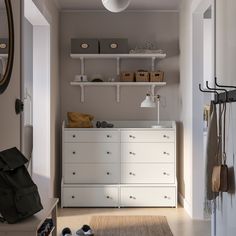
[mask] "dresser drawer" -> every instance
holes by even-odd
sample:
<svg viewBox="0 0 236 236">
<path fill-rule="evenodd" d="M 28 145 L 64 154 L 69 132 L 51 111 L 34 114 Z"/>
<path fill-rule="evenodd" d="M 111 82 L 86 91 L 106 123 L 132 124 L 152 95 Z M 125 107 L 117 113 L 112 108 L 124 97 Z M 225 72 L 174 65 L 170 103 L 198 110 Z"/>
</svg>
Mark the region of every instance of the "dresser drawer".
<svg viewBox="0 0 236 236">
<path fill-rule="evenodd" d="M 154 183 L 158 183 L 162 184 L 169 183 L 174 183 L 175 181 L 175 171 L 174 164 L 143 164 L 130 163 L 126 164 L 121 164 L 121 183 L 126 184 L 137 184 Z"/>
<path fill-rule="evenodd" d="M 152 131 L 122 131 L 121 134 L 121 142 L 144 142 L 150 143 L 155 142 L 175 142 L 175 132 L 173 131 L 158 131 L 154 130 Z"/>
<path fill-rule="evenodd" d="M 64 157 L 64 163 L 116 163 L 120 161 L 120 144 L 118 143 L 64 143 L 63 155 Z"/>
<path fill-rule="evenodd" d="M 120 142 L 120 135 L 119 131 L 65 131 L 64 134 L 64 142 L 96 142 L 94 143 L 101 142 Z"/>
<path fill-rule="evenodd" d="M 76 187 L 74 188 L 64 187 L 62 191 L 63 202 L 63 206 L 66 207 L 116 207 L 119 205 L 118 196 L 118 188 L 114 187 Z"/>
<path fill-rule="evenodd" d="M 175 161 L 175 147 L 174 143 L 122 143 L 121 146 L 121 162 L 142 163 L 157 162 L 170 163 Z"/>
<path fill-rule="evenodd" d="M 139 207 L 146 206 L 150 207 L 154 206 L 161 207 L 172 207 L 176 206 L 176 188 L 174 187 L 121 187 L 121 207 L 129 206 L 133 206 L 133 207 L 137 206 Z"/>
<path fill-rule="evenodd" d="M 119 183 L 120 178 L 119 169 L 119 165 L 117 164 L 65 164 L 64 171 L 64 177 L 65 183 L 84 183 L 84 184 L 88 183 L 95 184 L 95 183 L 106 184 Z"/>
</svg>

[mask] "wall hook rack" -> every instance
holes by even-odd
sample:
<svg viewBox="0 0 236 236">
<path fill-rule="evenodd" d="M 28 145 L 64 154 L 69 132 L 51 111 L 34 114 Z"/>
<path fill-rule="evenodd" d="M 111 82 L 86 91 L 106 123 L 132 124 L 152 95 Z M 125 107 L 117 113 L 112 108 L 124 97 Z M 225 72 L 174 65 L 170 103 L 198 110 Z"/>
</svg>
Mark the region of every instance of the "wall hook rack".
<svg viewBox="0 0 236 236">
<path fill-rule="evenodd" d="M 236 86 L 222 85 L 220 85 L 217 81 L 217 79 L 216 76 L 214 81 L 215 83 L 215 88 L 211 88 L 208 81 L 206 81 L 206 86 L 207 90 L 203 89 L 202 88 L 200 83 L 199 85 L 199 89 L 201 92 L 208 93 L 214 93 L 215 95 L 215 103 L 218 104 L 224 102 L 228 103 L 235 102 L 236 102 Z M 218 91 L 223 91 L 222 93 L 216 92 Z M 231 90 L 227 90 L 226 88 L 233 89 Z"/>
<path fill-rule="evenodd" d="M 215 98 L 215 102 L 216 104 L 219 103 L 219 95 L 220 95 L 217 91 L 213 90 L 215 91 L 211 90 L 206 90 L 202 89 L 201 84 L 199 84 L 199 90 L 204 93 L 214 93 L 216 95 Z"/>
<path fill-rule="evenodd" d="M 224 93 L 224 99 L 222 100 L 221 101 L 220 94 L 217 95 L 218 101 L 223 102 L 227 102 L 228 98 L 228 91 L 226 89 L 220 88 L 213 88 L 209 86 L 209 82 L 207 81 L 206 80 L 206 85 L 207 89 L 211 90 L 212 91 L 223 91 Z"/>
</svg>

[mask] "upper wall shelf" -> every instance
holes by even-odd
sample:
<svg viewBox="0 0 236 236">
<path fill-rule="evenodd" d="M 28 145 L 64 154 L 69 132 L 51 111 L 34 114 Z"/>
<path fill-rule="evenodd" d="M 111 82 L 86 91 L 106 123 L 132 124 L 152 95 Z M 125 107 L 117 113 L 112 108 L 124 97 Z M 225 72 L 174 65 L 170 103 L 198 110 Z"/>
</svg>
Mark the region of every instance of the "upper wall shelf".
<svg viewBox="0 0 236 236">
<path fill-rule="evenodd" d="M 8 54 L 0 54 L 0 58 L 8 58 Z"/>
<path fill-rule="evenodd" d="M 160 53 L 156 54 L 70 54 L 72 59 L 82 59 L 80 58 L 89 59 L 114 59 L 121 58 L 119 59 L 126 58 L 138 58 L 136 59 L 143 58 L 149 58 L 162 59 L 166 57 L 166 54 L 163 54 Z"/>
<path fill-rule="evenodd" d="M 80 59 L 81 61 L 81 74 L 83 75 L 85 70 L 84 67 L 84 60 L 87 59 L 115 59 L 117 62 L 117 75 L 121 74 L 120 73 L 120 59 L 151 59 L 152 61 L 152 71 L 155 71 L 155 61 L 158 59 L 164 59 L 166 56 L 166 54 L 162 53 L 159 53 L 155 54 L 70 54 L 71 58 L 74 59 Z"/>
<path fill-rule="evenodd" d="M 120 102 L 120 87 L 123 86 L 150 86 L 152 94 L 154 94 L 154 91 L 156 87 L 161 87 L 166 85 L 166 82 L 70 82 L 70 85 L 73 86 L 79 86 L 81 90 L 81 102 L 84 102 L 84 88 L 88 86 L 93 86 L 108 87 L 108 86 L 112 87 L 116 87 L 116 98 L 117 102 Z"/>
</svg>

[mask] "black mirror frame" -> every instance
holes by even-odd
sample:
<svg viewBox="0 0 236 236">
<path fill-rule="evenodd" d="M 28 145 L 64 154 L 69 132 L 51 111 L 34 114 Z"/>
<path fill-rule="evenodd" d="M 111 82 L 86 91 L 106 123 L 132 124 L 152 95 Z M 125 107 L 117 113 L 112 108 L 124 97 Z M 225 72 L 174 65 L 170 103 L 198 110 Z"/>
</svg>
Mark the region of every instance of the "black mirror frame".
<svg viewBox="0 0 236 236">
<path fill-rule="evenodd" d="M 9 40 L 8 55 L 8 59 L 7 63 L 6 70 L 1 81 L 0 82 L 0 94 L 2 94 L 7 88 L 11 78 L 13 66 L 14 58 L 14 29 L 13 14 L 12 9 L 11 0 L 5 0 L 5 4 L 7 12 L 8 26 Z"/>
</svg>

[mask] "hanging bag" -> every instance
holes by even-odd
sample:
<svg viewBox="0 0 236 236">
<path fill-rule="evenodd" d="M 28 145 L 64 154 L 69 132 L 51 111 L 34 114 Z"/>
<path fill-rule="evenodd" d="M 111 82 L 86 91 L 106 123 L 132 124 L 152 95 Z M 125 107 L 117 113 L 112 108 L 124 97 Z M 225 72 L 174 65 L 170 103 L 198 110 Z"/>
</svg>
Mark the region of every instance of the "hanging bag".
<svg viewBox="0 0 236 236">
<path fill-rule="evenodd" d="M 225 140 L 225 135 L 226 127 L 225 129 L 226 119 L 226 103 L 223 104 L 223 108 L 221 111 L 221 103 L 219 106 L 219 129 L 217 153 L 217 158 L 219 163 L 219 165 L 213 167 L 212 180 L 212 191 L 216 193 L 221 192 L 227 192 L 228 190 L 228 167 L 226 164 L 226 159 Z M 223 122 L 223 133 L 222 130 L 222 120 Z M 221 165 L 220 163 L 224 162 Z"/>
</svg>

